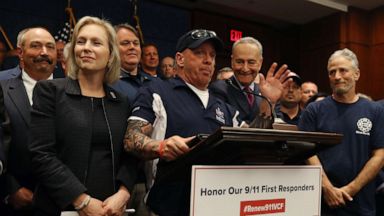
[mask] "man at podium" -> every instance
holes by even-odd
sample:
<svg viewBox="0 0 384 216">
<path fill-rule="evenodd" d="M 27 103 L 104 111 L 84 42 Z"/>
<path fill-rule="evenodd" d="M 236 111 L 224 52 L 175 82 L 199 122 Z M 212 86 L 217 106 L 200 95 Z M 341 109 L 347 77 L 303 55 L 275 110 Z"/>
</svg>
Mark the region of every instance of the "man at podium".
<svg viewBox="0 0 384 216">
<path fill-rule="evenodd" d="M 189 32 L 180 37 L 177 43 L 175 59 L 177 70 L 176 78 L 165 80 L 158 79 L 141 89 L 133 107 L 132 115 L 129 119 L 124 144 L 127 151 L 134 153 L 148 160 L 160 158 L 157 168 L 157 177 L 161 174 L 167 164 L 190 151 L 188 144 L 198 133 L 211 134 L 222 126 L 239 126 L 238 112 L 219 98 L 217 98 L 208 90 L 208 86 L 214 72 L 216 52 L 222 49 L 222 42 L 212 30 L 197 29 Z M 147 202 L 152 211 L 161 216 L 189 215 L 189 197 L 190 189 L 188 176 L 175 175 L 171 181 L 167 182 L 156 180 L 150 191 Z M 285 71 L 280 70 L 274 76 L 272 71 L 268 72 L 268 78 L 265 84 L 272 88 L 275 84 L 282 85 L 280 81 L 287 77 Z"/>
<path fill-rule="evenodd" d="M 222 42 L 213 31 L 199 29 L 188 32 L 178 40 L 175 59 L 177 66 L 177 78 L 166 80 L 158 79 L 141 89 L 133 107 L 132 115 L 129 119 L 128 126 L 124 143 L 127 150 L 147 159 L 159 158 L 158 172 L 161 172 L 162 164 L 175 159 L 189 151 L 188 142 L 192 140 L 194 135 L 201 133 L 212 133 L 221 126 L 238 126 L 237 111 L 227 104 L 211 95 L 207 88 L 214 71 L 216 52 L 222 49 Z M 154 184 L 149 194 L 147 202 L 152 211 L 160 215 L 188 215 L 189 198 L 188 196 L 190 188 L 184 182 L 175 180 L 174 182 Z"/>
<path fill-rule="evenodd" d="M 360 72 L 356 55 L 348 49 L 335 51 L 328 60 L 328 74 L 330 83 L 333 93 L 323 100 L 315 103 L 311 103 L 302 114 L 299 125 L 299 129 L 306 131 L 329 132 L 342 133 L 344 137 L 341 143 L 333 147 L 320 152 L 315 156 L 311 157 L 307 162 L 312 165 L 321 165 L 324 171 L 322 178 L 323 199 L 322 210 L 322 215 L 343 215 L 375 216 L 375 184 L 373 180 L 383 166 L 384 162 L 384 133 L 382 133 L 384 126 L 384 112 L 383 107 L 373 102 L 358 97 L 356 93 L 356 83 L 360 77 Z"/>
</svg>

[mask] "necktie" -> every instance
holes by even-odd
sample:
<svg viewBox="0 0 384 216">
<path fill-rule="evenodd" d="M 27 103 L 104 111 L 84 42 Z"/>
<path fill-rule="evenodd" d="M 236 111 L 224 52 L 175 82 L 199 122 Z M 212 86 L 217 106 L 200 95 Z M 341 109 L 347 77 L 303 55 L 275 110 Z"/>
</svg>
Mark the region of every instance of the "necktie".
<svg viewBox="0 0 384 216">
<path fill-rule="evenodd" d="M 247 100 L 250 107 L 252 107 L 254 102 L 254 98 L 255 100 L 253 93 L 252 95 L 252 91 L 250 87 L 248 86 L 244 88 L 245 91 L 247 95 Z"/>
</svg>

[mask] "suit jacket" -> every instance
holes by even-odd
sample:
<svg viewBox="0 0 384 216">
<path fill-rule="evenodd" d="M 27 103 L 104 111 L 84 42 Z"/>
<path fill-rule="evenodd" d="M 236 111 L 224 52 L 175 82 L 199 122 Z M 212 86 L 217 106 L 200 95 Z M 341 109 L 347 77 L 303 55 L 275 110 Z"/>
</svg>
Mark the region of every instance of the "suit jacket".
<svg viewBox="0 0 384 216">
<path fill-rule="evenodd" d="M 220 98 L 232 106 L 239 111 L 239 118 L 249 124 L 259 113 L 259 105 L 262 99 L 256 96 L 252 106 L 253 107 L 249 106 L 246 94 L 239 89 L 241 89 L 234 75 L 230 79 L 232 82 L 238 89 L 229 84 L 222 80 L 218 80 L 212 83 L 209 88 L 215 96 Z M 254 92 L 255 94 L 259 94 L 258 85 L 255 85 Z"/>
<path fill-rule="evenodd" d="M 3 197 L 9 194 L 13 194 L 15 192 L 21 187 L 25 187 L 33 191 L 35 186 L 35 181 L 33 177 L 30 159 L 30 155 L 28 150 L 29 134 L 30 113 L 31 109 L 26 91 L 21 78 L 20 73 L 18 77 L 0 81 L 4 96 L 4 103 L 10 118 L 11 124 L 11 139 L 8 154 L 8 159 L 7 172 L 5 176 L 6 191 L 3 191 L 2 195 Z M 11 77 L 17 70 L 14 68 L 13 72 L 9 73 Z"/>
<path fill-rule="evenodd" d="M 1 71 L 0 72 L 0 80 L 4 80 L 18 77 L 21 73 L 22 70 L 21 69 L 19 65 L 18 65 L 15 67 L 7 70 Z"/>
<path fill-rule="evenodd" d="M 21 74 L 22 70 L 18 64 L 16 67 L 6 70 L 0 71 L 0 80 L 4 80 L 18 77 Z M 63 78 L 64 76 L 63 72 L 61 71 L 60 73 L 60 69 L 56 66 L 53 72 L 53 78 Z"/>
<path fill-rule="evenodd" d="M 88 165 L 91 147 L 92 133 L 92 103 L 89 97 L 82 96 L 78 81 L 69 78 L 39 81 L 35 87 L 33 99 L 34 103 L 31 115 L 31 141 L 29 145 L 34 172 L 38 180 L 34 198 L 37 211 L 43 211 L 48 215 L 58 215 L 60 211 L 67 208 L 76 197 L 87 190 L 84 184 L 87 176 Z M 125 97 L 120 96 L 120 94 L 108 86 L 105 86 L 104 112 L 108 123 L 111 146 L 112 160 L 115 165 L 115 177 L 114 181 L 131 189 L 136 179 L 137 160 L 123 151 L 123 140 L 127 124 L 127 118 L 129 114 L 129 105 Z"/>
<path fill-rule="evenodd" d="M 6 157 L 5 151 L 6 148 L 4 140 L 6 139 L 4 132 L 6 121 L 7 115 L 5 109 L 3 93 L 2 88 L 0 88 L 0 121 L 1 125 L 0 130 L 0 176 L 4 172 L 6 164 Z M 0 189 L 1 191 L 2 189 L 2 188 Z M 8 122 L 9 124 L 9 119 Z"/>
</svg>

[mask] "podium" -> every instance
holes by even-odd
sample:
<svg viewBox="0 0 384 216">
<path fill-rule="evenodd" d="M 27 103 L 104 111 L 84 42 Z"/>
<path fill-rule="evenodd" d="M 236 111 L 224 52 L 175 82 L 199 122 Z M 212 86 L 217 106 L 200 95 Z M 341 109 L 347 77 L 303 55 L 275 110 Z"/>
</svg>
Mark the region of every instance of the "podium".
<svg viewBox="0 0 384 216">
<path fill-rule="evenodd" d="M 295 203 L 301 206 L 304 201 L 312 203 L 309 207 L 311 213 L 306 215 L 319 215 L 321 188 L 321 167 L 311 168 L 311 173 L 303 172 L 309 166 L 295 166 L 304 168 L 302 170 L 292 169 L 286 166 L 282 169 L 278 168 L 272 171 L 250 170 L 262 167 L 253 165 L 293 165 L 302 164 L 304 160 L 322 150 L 333 146 L 341 142 L 342 135 L 336 134 L 267 129 L 243 128 L 222 127 L 193 146 L 189 152 L 176 160 L 169 162 L 160 159 L 158 164 L 155 182 L 149 194 L 147 202 L 154 212 L 163 214 L 177 205 L 177 210 L 184 211 L 183 215 L 206 215 L 238 215 L 240 211 L 247 213 L 239 215 L 255 215 L 248 213 L 257 209 L 272 206 L 291 206 Z M 285 188 L 300 188 L 303 192 L 294 193 L 284 192 Z M 206 175 L 202 178 L 198 173 L 196 165 L 204 165 L 201 169 Z M 228 173 L 228 166 L 235 167 L 240 172 Z M 215 211 L 210 213 L 200 213 L 201 208 L 205 211 Z M 294 207 L 287 207 L 287 212 L 293 209 L 301 209 Z M 241 167 L 245 167 L 245 171 L 240 171 Z M 301 215 L 299 214 L 284 214 L 288 215 Z M 270 181 L 275 179 L 279 182 Z M 194 173 L 192 177 L 192 166 Z"/>
<path fill-rule="evenodd" d="M 341 134 L 297 131 L 266 129 L 243 128 L 222 127 L 214 133 L 202 140 L 193 147 L 189 153 L 172 162 L 160 163 L 161 168 L 157 174 L 157 182 L 179 179 L 184 179 L 190 177 L 191 165 L 287 165 L 302 164 L 304 160 L 314 155 L 323 149 L 331 147 L 341 142 L 342 138 Z"/>
</svg>

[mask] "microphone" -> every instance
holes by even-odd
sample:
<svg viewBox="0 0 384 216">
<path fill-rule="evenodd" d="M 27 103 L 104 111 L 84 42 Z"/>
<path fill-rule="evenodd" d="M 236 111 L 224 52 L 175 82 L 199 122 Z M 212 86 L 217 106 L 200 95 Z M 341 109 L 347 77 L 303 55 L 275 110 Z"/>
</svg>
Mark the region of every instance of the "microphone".
<svg viewBox="0 0 384 216">
<path fill-rule="evenodd" d="M 266 116 L 264 113 L 257 116 L 255 118 L 249 125 L 251 127 L 258 128 L 262 128 L 271 129 L 276 115 L 271 102 L 268 98 L 260 94 L 255 93 L 250 91 L 246 91 L 242 89 L 241 89 L 233 83 L 231 79 L 226 79 L 225 82 L 232 87 L 238 91 L 242 93 L 252 94 L 253 95 L 257 97 L 259 97 L 267 101 L 269 108 L 271 112 L 271 116 Z"/>
</svg>

